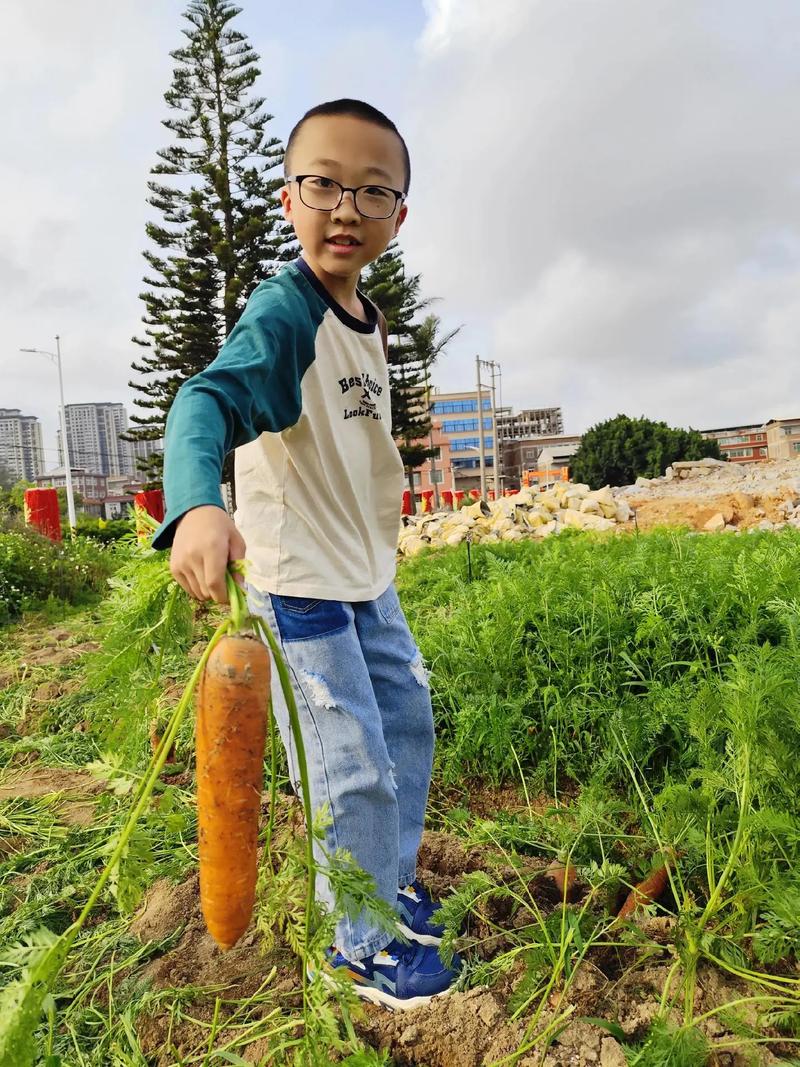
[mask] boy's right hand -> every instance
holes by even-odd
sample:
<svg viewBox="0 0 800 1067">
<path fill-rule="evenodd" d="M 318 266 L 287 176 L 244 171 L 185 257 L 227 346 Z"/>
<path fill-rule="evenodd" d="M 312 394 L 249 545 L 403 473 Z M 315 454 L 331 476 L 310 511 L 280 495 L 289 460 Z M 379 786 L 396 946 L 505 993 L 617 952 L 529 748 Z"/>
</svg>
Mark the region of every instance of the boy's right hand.
<svg viewBox="0 0 800 1067">
<path fill-rule="evenodd" d="M 226 584 L 226 573 L 229 562 L 244 559 L 246 551 L 245 542 L 232 520 L 223 509 L 214 505 L 203 505 L 186 512 L 178 521 L 171 550 L 170 569 L 174 578 L 191 596 L 201 601 L 212 599 L 220 604 L 227 604 L 229 599 Z"/>
</svg>

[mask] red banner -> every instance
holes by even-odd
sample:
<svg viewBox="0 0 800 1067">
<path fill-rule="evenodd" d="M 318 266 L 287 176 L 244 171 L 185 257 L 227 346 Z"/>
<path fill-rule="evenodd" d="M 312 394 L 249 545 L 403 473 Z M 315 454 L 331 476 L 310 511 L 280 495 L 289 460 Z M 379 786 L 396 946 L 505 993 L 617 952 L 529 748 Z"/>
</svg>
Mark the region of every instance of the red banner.
<svg viewBox="0 0 800 1067">
<path fill-rule="evenodd" d="M 39 489 L 27 489 L 24 493 L 24 515 L 26 524 L 31 526 L 44 536 L 55 542 L 61 542 L 62 534 L 58 496 L 56 488 L 41 488 Z"/>
<path fill-rule="evenodd" d="M 141 512 L 144 512 L 160 523 L 164 520 L 164 501 L 163 490 L 148 490 L 137 493 L 134 497 L 134 509 L 137 515 Z M 137 518 L 137 536 L 141 540 L 149 536 L 150 530 L 144 523 L 140 523 Z"/>
</svg>

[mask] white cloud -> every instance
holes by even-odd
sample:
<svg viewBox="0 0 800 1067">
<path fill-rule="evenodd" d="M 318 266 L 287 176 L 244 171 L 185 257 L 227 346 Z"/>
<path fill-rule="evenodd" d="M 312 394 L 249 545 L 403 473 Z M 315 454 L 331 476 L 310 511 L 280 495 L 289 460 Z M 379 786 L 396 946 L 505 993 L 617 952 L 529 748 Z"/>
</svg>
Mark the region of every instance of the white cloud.
<svg viewBox="0 0 800 1067">
<path fill-rule="evenodd" d="M 0 168 L 0 202 L 11 208 L 0 213 L 0 319 L 2 326 L 0 406 L 20 407 L 42 419 L 48 461 L 55 463 L 55 433 L 58 392 L 56 375 L 43 359 L 18 353 L 20 345 L 54 349 L 56 332 L 62 336 L 66 400 L 130 400 L 131 335 L 137 328 L 140 312 L 137 298 L 143 266 L 146 179 L 162 137 L 163 97 L 172 65 L 167 51 L 179 43 L 179 2 L 172 0 L 156 9 L 128 0 L 119 0 L 111 8 L 100 0 L 79 0 L 67 5 L 47 0 L 12 5 L 11 30 L 0 39 L 0 80 L 5 163 Z"/>
<path fill-rule="evenodd" d="M 430 0 L 410 133 L 419 190 L 412 202 L 405 242 L 427 289 L 443 297 L 449 318 L 470 323 L 437 376 L 444 386 L 470 384 L 475 342 L 504 367 L 504 400 L 518 405 L 562 402 L 568 429 L 578 430 L 622 410 L 700 426 L 800 412 L 800 235 L 796 214 L 800 185 L 800 72 L 795 62 L 800 36 L 800 9 L 788 0 L 721 4 L 712 0 L 558 0 L 504 0 L 500 6 L 475 0 Z"/>
<path fill-rule="evenodd" d="M 49 124 L 51 133 L 60 138 L 74 139 L 103 138 L 123 111 L 125 99 L 124 72 L 119 52 L 99 56 L 86 72 L 82 80 L 76 82 L 66 96 L 56 101 L 50 111 Z"/>
</svg>

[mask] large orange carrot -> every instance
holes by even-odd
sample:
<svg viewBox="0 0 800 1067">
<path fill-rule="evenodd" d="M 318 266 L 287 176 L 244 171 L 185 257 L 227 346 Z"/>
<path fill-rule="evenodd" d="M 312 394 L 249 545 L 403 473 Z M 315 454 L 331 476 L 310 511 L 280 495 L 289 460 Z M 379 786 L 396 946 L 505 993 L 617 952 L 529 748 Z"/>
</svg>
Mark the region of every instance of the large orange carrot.
<svg viewBox="0 0 800 1067">
<path fill-rule="evenodd" d="M 242 935 L 249 924 L 254 904 L 257 869 L 257 840 L 270 681 L 270 661 L 266 646 L 253 637 L 240 634 L 224 636 L 210 654 L 198 690 L 196 742 L 198 825 L 201 906 L 208 930 L 221 949 L 230 949 Z"/>
<path fill-rule="evenodd" d="M 664 892 L 668 883 L 669 871 L 669 865 L 665 863 L 652 871 L 648 877 L 633 887 L 624 902 L 617 915 L 617 919 L 623 919 L 628 917 L 640 907 L 654 903 Z"/>
</svg>

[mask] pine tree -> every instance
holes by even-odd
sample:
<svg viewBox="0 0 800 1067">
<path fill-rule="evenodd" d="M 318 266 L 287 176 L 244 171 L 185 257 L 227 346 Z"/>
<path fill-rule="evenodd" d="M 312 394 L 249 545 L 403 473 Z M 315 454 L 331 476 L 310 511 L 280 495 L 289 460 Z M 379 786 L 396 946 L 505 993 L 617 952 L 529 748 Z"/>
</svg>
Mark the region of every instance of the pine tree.
<svg viewBox="0 0 800 1067">
<path fill-rule="evenodd" d="M 265 130 L 272 116 L 264 111 L 264 99 L 249 94 L 258 76 L 258 57 L 244 35 L 230 25 L 241 10 L 227 0 L 191 0 L 186 12 L 185 45 L 171 53 L 176 63 L 171 86 L 164 96 L 172 114 L 163 123 L 174 134 L 174 142 L 158 152 L 159 161 L 153 168 L 148 202 L 162 218 L 147 224 L 146 233 L 155 248 L 143 253 L 151 271 L 144 279 L 144 337 L 132 339 L 146 351 L 132 365 L 140 380 L 128 383 L 140 394 L 134 402 L 142 413 L 131 415 L 130 440 L 153 440 L 163 436 L 167 413 L 182 382 L 207 367 L 234 326 L 253 288 L 292 255 L 290 228 L 284 222 L 275 198 L 283 178 L 269 176 L 283 161 L 283 146 Z M 162 457 L 155 455 L 144 466 L 150 478 L 158 477 Z"/>
<path fill-rule="evenodd" d="M 398 446 L 413 496 L 413 472 L 435 453 L 429 442 L 431 427 L 429 392 L 430 368 L 457 331 L 439 337 L 440 322 L 437 316 L 431 314 L 421 320 L 420 313 L 431 304 L 431 299 L 420 299 L 420 275 L 407 275 L 399 247 L 393 243 L 370 267 L 360 287 L 380 309 L 386 318 L 389 338 L 388 363 L 391 392 L 392 431 Z"/>
</svg>

